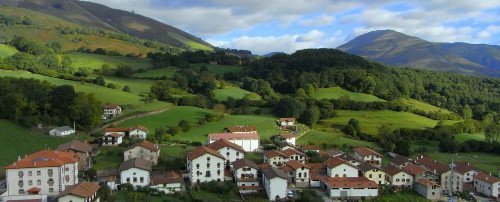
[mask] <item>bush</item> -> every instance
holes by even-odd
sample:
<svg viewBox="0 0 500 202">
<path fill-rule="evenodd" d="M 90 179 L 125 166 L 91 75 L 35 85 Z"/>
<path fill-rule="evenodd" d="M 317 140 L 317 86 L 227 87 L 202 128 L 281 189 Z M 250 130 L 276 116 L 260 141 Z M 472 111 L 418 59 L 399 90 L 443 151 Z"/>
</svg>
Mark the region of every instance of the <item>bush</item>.
<svg viewBox="0 0 500 202">
<path fill-rule="evenodd" d="M 183 132 L 187 132 L 191 129 L 191 125 L 190 122 L 189 122 L 186 120 L 181 120 L 178 124 L 178 125 L 182 130 Z"/>
<path fill-rule="evenodd" d="M 175 135 L 179 134 L 182 130 L 182 128 L 178 126 L 173 126 L 172 128 L 171 126 L 168 133 L 174 135 Z"/>
<path fill-rule="evenodd" d="M 107 87 L 112 89 L 116 89 L 116 85 L 112 83 L 109 83 L 107 86 Z"/>
<path fill-rule="evenodd" d="M 121 90 L 125 92 L 130 92 L 131 90 L 129 86 L 123 86 L 125 87 Z"/>
</svg>

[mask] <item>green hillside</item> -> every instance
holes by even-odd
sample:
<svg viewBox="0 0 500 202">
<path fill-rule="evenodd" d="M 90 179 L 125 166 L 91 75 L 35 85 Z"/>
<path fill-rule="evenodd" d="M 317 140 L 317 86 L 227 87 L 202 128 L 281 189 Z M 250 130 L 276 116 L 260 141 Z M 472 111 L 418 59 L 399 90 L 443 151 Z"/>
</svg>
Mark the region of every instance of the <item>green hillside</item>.
<svg viewBox="0 0 500 202">
<path fill-rule="evenodd" d="M 339 99 L 343 97 L 348 97 L 350 100 L 363 102 L 384 101 L 384 100 L 377 97 L 373 95 L 367 94 L 348 91 L 339 87 L 332 87 L 330 88 L 319 88 L 315 91 L 314 96 L 317 99 Z"/>
<path fill-rule="evenodd" d="M 167 68 L 163 68 L 149 69 L 142 72 L 139 72 L 134 74 L 133 77 L 138 78 L 150 78 L 157 79 L 155 78 L 165 77 L 169 78 L 173 76 L 177 70 L 177 68 L 175 67 L 169 67 Z"/>
<path fill-rule="evenodd" d="M 238 72 L 242 70 L 243 68 L 238 66 L 224 65 L 219 65 L 209 64 L 200 63 L 196 64 L 190 64 L 190 67 L 195 68 L 199 68 L 203 66 L 206 66 L 208 70 L 209 71 L 215 74 L 223 76 L 225 73 L 230 72 Z"/>
<path fill-rule="evenodd" d="M 220 101 L 224 101 L 228 99 L 230 97 L 237 99 L 241 99 L 246 96 L 248 95 L 252 100 L 259 100 L 260 98 L 260 96 L 258 94 L 247 91 L 237 87 L 229 86 L 224 88 L 214 90 L 215 98 L 216 99 Z"/>
<path fill-rule="evenodd" d="M 64 55 L 68 56 L 72 62 L 71 67 L 80 68 L 99 69 L 105 64 L 109 65 L 112 69 L 120 65 L 125 65 L 130 67 L 134 69 L 146 69 L 151 68 L 151 62 L 147 59 L 138 59 L 126 57 L 118 56 L 111 56 L 94 54 L 82 53 L 69 53 Z"/>
<path fill-rule="evenodd" d="M 18 52 L 19 51 L 15 48 L 11 46 L 3 44 L 0 44 L 0 58 L 4 58 L 10 56 L 11 56 Z"/>
<path fill-rule="evenodd" d="M 437 107 L 433 105 L 429 104 L 425 102 L 413 99 L 401 99 L 397 101 L 400 102 L 412 107 L 412 108 L 420 110 L 427 112 L 438 112 L 446 114 L 451 114 L 452 112 L 446 109 Z"/>
<path fill-rule="evenodd" d="M 354 147 L 361 146 L 365 146 L 375 148 L 379 147 L 375 143 L 357 140 L 351 139 L 343 136 L 342 132 L 337 130 L 330 132 L 321 131 L 317 130 L 311 130 L 305 134 L 297 139 L 297 144 L 313 144 L 320 145 L 325 144 L 330 146 L 341 147 L 344 145 L 348 145 Z"/>
</svg>

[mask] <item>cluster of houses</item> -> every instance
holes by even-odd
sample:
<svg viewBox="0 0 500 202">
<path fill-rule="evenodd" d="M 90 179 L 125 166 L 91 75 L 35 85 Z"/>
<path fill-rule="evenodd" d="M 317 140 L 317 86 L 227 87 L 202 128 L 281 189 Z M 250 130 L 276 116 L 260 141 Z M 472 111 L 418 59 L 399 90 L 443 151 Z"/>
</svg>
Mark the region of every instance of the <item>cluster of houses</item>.
<svg viewBox="0 0 500 202">
<path fill-rule="evenodd" d="M 159 146 L 146 140 L 148 129 L 141 126 L 122 128 L 107 128 L 101 140 L 101 146 L 119 146 L 125 137 L 134 140 L 123 152 L 123 163 L 116 169 L 98 171 L 97 176 L 98 182 L 79 181 L 78 173 L 92 167 L 92 157 L 96 155 L 95 148 L 87 143 L 78 141 L 73 141 L 60 145 L 56 150 L 43 150 L 21 158 L 6 167 L 7 191 L 0 196 L 0 201 L 31 200 L 44 202 L 52 198 L 62 201 L 99 201 L 97 191 L 100 186 L 107 186 L 113 190 L 118 189 L 120 185 L 129 184 L 135 188 L 148 186 L 168 194 L 183 191 L 185 186 L 196 186 L 201 183 L 213 181 L 221 182 L 228 181 L 235 182 L 241 194 L 255 193 L 263 190 L 270 201 L 285 200 L 290 197 L 289 190 L 297 188 L 305 189 L 314 188 L 322 190 L 332 199 L 354 199 L 362 197 L 378 197 L 381 186 L 389 186 L 397 191 L 403 189 L 414 189 L 427 199 L 439 200 L 445 195 L 463 191 L 468 187 L 484 195 L 496 198 L 500 197 L 500 178 L 483 172 L 466 162 L 457 162 L 447 165 L 423 156 L 412 159 L 389 152 L 390 164 L 382 165 L 383 155 L 367 147 L 358 147 L 346 152 L 334 149 L 324 150 L 316 145 L 296 145 L 295 119 L 284 118 L 278 121 L 279 126 L 285 133 L 274 137 L 283 143 L 276 149 L 263 151 L 257 129 L 253 126 L 232 126 L 225 128 L 223 133 L 208 134 L 207 144 L 195 148 L 186 155 L 186 171 L 166 171 L 153 168 L 159 164 L 160 150 Z M 254 162 L 244 157 L 250 152 L 262 154 L 262 162 Z M 324 162 L 310 162 L 311 155 L 319 155 Z"/>
</svg>

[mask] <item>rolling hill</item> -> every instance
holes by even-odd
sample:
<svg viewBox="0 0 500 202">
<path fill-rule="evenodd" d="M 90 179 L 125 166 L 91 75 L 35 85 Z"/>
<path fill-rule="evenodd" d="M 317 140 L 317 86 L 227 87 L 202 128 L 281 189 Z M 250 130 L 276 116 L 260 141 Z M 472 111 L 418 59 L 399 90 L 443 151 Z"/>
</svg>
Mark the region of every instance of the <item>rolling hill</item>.
<svg viewBox="0 0 500 202">
<path fill-rule="evenodd" d="M 186 49 L 195 49 L 212 50 L 213 46 L 206 42 L 186 32 L 169 25 L 160 22 L 147 17 L 130 12 L 110 8 L 100 4 L 74 0 L 1 0 L 0 5 L 5 6 L 23 8 L 53 16 L 77 24 L 97 28 L 121 32 L 144 39 L 152 40 L 164 43 L 169 45 Z"/>
<path fill-rule="evenodd" d="M 338 47 L 337 49 L 353 54 L 361 56 L 371 60 L 391 65 L 441 71 L 471 75 L 476 75 L 500 77 L 500 46 L 480 44 L 454 43 L 438 43 L 426 41 L 422 39 L 391 30 L 379 30 L 367 33 L 357 37 L 349 42 Z"/>
</svg>

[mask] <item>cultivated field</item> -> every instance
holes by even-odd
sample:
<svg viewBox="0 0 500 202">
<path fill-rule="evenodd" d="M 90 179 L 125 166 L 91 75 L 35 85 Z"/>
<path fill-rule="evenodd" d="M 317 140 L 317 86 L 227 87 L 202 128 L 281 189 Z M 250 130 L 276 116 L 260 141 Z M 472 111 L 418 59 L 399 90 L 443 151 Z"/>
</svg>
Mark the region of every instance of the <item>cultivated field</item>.
<svg viewBox="0 0 500 202">
<path fill-rule="evenodd" d="M 367 94 L 348 91 L 339 87 L 333 87 L 329 88 L 318 88 L 314 94 L 315 99 L 338 99 L 342 97 L 349 97 L 350 100 L 363 102 L 384 101 L 384 100 L 372 95 Z"/>
</svg>

